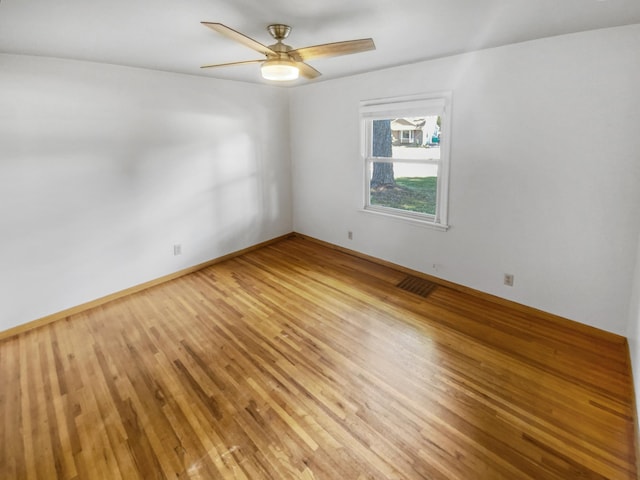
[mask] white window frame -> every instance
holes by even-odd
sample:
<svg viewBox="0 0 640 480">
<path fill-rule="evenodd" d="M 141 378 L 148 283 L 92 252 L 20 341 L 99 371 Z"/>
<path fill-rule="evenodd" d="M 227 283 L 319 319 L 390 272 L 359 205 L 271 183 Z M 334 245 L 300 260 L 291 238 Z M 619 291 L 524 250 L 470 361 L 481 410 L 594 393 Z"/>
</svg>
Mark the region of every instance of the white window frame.
<svg viewBox="0 0 640 480">
<path fill-rule="evenodd" d="M 380 214 L 443 230 L 448 229 L 448 199 L 450 160 L 451 114 L 452 92 L 448 91 L 426 94 L 362 101 L 360 107 L 361 138 L 362 142 L 361 156 L 363 160 L 364 196 L 364 212 Z M 374 162 L 395 163 L 400 162 L 405 163 L 438 164 L 436 209 L 434 215 L 370 204 L 370 181 Z M 424 160 L 372 157 L 372 125 L 375 120 L 429 116 L 439 115 L 441 124 L 440 147 L 440 160 Z"/>
</svg>

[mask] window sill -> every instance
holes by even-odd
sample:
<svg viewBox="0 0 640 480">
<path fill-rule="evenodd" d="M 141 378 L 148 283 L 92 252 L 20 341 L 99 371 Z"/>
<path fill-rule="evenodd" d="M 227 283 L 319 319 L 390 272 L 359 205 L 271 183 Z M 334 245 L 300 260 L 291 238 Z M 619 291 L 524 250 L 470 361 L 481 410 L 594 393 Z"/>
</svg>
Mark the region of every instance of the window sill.
<svg viewBox="0 0 640 480">
<path fill-rule="evenodd" d="M 362 208 L 359 212 L 388 218 L 394 220 L 413 225 L 436 230 L 441 231 L 446 231 L 449 229 L 449 225 L 431 222 L 427 220 L 423 220 L 418 218 L 414 218 L 372 209 Z"/>
</svg>

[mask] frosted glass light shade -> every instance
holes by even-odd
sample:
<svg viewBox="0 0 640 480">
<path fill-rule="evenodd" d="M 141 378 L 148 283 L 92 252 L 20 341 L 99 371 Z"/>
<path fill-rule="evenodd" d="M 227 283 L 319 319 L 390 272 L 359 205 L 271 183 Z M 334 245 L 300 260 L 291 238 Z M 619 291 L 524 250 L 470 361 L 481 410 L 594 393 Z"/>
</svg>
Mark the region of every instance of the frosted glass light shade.
<svg viewBox="0 0 640 480">
<path fill-rule="evenodd" d="M 278 81 L 296 80 L 299 76 L 299 69 L 291 62 L 284 60 L 268 60 L 263 63 L 261 67 L 261 71 L 263 79 Z"/>
</svg>

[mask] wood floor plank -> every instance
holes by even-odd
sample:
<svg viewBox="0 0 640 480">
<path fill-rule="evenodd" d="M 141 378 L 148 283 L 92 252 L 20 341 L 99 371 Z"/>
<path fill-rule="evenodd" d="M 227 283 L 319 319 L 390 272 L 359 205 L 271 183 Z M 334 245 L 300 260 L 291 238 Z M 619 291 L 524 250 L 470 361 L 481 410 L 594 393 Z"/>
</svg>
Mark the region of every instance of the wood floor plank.
<svg viewBox="0 0 640 480">
<path fill-rule="evenodd" d="M 15 479 L 349 479 L 470 479 L 489 480 L 636 479 L 634 426 L 636 419 L 626 342 L 547 314 L 524 310 L 438 285 L 426 299 L 396 287 L 407 273 L 300 237 L 292 237 L 0 342 L 0 441 L 0 478 Z"/>
</svg>

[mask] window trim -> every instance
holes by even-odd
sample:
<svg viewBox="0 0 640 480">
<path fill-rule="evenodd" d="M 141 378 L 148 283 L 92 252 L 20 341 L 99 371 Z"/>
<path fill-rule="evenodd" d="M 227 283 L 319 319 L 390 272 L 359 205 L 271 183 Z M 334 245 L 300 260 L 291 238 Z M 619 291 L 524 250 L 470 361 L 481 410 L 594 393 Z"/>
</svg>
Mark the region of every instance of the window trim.
<svg viewBox="0 0 640 480">
<path fill-rule="evenodd" d="M 362 211 L 405 220 L 441 230 L 448 230 L 448 210 L 450 158 L 451 117 L 452 91 L 447 91 L 397 97 L 360 101 L 361 155 L 364 190 Z M 411 162 L 411 159 L 395 159 L 372 157 L 371 152 L 372 143 L 370 126 L 374 120 L 429 115 L 440 115 L 441 127 L 440 132 L 444 132 L 440 137 L 440 161 L 412 160 L 418 163 L 425 164 L 432 163 L 439 164 L 437 183 L 436 213 L 433 215 L 370 204 L 370 181 L 373 163 L 380 162 L 392 163 L 401 162 Z"/>
</svg>

